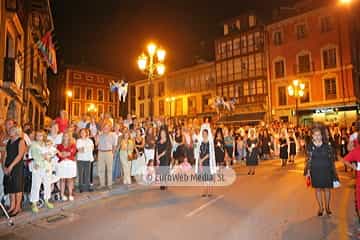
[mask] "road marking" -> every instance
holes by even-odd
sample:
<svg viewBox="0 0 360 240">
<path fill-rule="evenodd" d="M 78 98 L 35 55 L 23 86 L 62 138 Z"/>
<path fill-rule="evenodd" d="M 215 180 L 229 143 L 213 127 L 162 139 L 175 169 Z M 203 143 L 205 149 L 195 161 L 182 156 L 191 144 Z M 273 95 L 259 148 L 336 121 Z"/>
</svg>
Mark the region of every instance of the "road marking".
<svg viewBox="0 0 360 240">
<path fill-rule="evenodd" d="M 224 195 L 221 195 L 216 198 L 204 204 L 198 208 L 187 214 L 186 217 L 191 217 L 195 215 L 199 212 L 206 208 L 207 207 L 208 207 L 216 202 L 221 199 L 224 198 Z"/>
</svg>

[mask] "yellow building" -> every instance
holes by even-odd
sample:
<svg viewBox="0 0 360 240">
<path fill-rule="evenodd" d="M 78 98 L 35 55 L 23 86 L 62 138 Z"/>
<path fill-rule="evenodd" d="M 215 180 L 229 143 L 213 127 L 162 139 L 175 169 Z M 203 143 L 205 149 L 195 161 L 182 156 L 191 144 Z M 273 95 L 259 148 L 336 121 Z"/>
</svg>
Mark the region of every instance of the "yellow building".
<svg viewBox="0 0 360 240">
<path fill-rule="evenodd" d="M 191 117 L 210 116 L 214 114 L 214 112 L 208 105 L 208 100 L 215 95 L 216 84 L 215 79 L 215 66 L 213 62 L 208 62 L 181 69 L 180 70 L 168 73 L 164 76 L 153 80 L 154 90 L 154 96 L 153 100 L 154 108 L 154 117 L 164 116 L 171 117 L 183 117 L 181 118 Z M 147 118 L 150 114 L 150 106 L 151 102 L 149 88 L 149 80 L 140 80 L 129 84 L 128 102 L 129 112 L 130 113 L 140 118 Z"/>
</svg>

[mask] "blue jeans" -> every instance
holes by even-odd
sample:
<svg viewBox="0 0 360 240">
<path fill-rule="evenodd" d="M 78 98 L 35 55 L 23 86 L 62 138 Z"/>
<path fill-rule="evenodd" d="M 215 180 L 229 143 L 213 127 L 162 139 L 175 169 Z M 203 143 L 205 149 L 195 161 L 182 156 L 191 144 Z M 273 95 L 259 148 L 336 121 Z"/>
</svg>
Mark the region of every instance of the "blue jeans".
<svg viewBox="0 0 360 240">
<path fill-rule="evenodd" d="M 117 153 L 116 151 L 114 155 L 113 166 L 113 171 L 112 173 L 113 181 L 115 180 L 122 175 L 121 172 L 121 166 L 120 157 L 120 153 L 118 150 Z"/>
</svg>

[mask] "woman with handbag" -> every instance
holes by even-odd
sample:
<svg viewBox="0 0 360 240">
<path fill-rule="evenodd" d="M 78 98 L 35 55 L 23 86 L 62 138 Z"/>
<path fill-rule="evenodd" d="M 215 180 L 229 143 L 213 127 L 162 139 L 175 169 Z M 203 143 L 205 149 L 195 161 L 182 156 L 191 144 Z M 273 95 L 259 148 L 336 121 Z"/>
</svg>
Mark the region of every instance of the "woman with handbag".
<svg viewBox="0 0 360 240">
<path fill-rule="evenodd" d="M 334 162 L 334 154 L 331 145 L 328 144 L 325 132 L 321 126 L 317 126 L 312 129 L 312 141 L 307 148 L 308 153 L 308 157 L 306 169 L 306 177 L 311 179 L 311 184 L 315 191 L 316 198 L 319 208 L 318 212 L 318 216 L 323 216 L 324 208 L 324 204 L 327 215 L 331 215 L 332 213 L 330 209 L 331 190 L 334 186 L 334 182 L 338 182 L 338 178 L 336 172 Z M 325 195 L 325 204 L 323 201 L 323 195 Z"/>
<path fill-rule="evenodd" d="M 169 172 L 169 168 L 171 160 L 171 152 L 172 148 L 170 138 L 167 127 L 163 125 L 160 129 L 157 144 L 156 142 L 155 153 L 156 165 L 160 167 L 158 171 L 159 175 L 166 176 Z M 167 186 L 162 185 L 160 188 L 161 190 L 165 190 Z"/>
<path fill-rule="evenodd" d="M 136 157 L 134 153 L 135 147 L 134 142 L 131 137 L 130 134 L 129 130 L 126 129 L 123 134 L 123 137 L 120 142 L 120 159 L 123 170 L 123 182 L 126 186 L 127 185 L 131 184 L 131 161 L 135 159 Z"/>
</svg>

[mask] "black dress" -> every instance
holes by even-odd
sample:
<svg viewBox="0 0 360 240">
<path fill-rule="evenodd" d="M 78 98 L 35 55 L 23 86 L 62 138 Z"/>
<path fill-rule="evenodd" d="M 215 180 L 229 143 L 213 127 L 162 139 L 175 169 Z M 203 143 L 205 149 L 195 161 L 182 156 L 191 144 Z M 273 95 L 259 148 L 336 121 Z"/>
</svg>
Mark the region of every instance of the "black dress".
<svg viewBox="0 0 360 240">
<path fill-rule="evenodd" d="M 319 148 L 312 143 L 309 147 L 310 167 L 310 171 L 312 186 L 314 188 L 332 188 L 333 186 L 334 175 L 333 172 L 333 159 L 331 159 L 329 154 L 330 150 L 330 146 L 326 144 L 322 144 Z"/>
<path fill-rule="evenodd" d="M 21 161 L 14 166 L 10 174 L 11 175 L 5 175 L 3 181 L 4 187 L 4 191 L 5 195 L 10 194 L 22 192 L 24 191 L 24 180 L 23 176 L 24 168 L 23 158 Z M 17 156 L 19 152 L 19 144 L 22 139 L 19 137 L 16 141 L 12 142 L 9 140 L 6 146 L 6 153 L 7 153 L 5 161 L 5 167 L 9 167 L 15 159 Z"/>
<path fill-rule="evenodd" d="M 173 155 L 175 159 L 179 159 L 183 157 L 185 157 L 185 153 L 184 146 L 182 143 L 183 139 L 182 135 L 179 136 L 175 135 L 175 141 L 177 145 L 177 147 L 173 154 Z"/>
<path fill-rule="evenodd" d="M 262 153 L 265 154 L 270 154 L 270 147 L 269 143 L 271 142 L 270 137 L 266 137 L 264 136 L 262 140 Z"/>
<path fill-rule="evenodd" d="M 281 147 L 280 148 L 280 159 L 288 159 L 288 149 L 287 140 L 284 138 L 280 138 L 279 141 L 279 143 Z M 281 146 L 282 145 L 285 144 L 286 144 L 285 146 Z"/>
<path fill-rule="evenodd" d="M 295 139 L 293 137 L 289 137 L 290 147 L 290 155 L 291 155 L 295 156 L 296 154 L 296 146 Z"/>
<path fill-rule="evenodd" d="M 206 143 L 202 142 L 200 146 L 200 158 L 204 158 L 205 156 L 210 154 L 210 146 L 209 142 Z M 203 167 L 201 171 L 201 174 L 211 175 L 210 166 L 209 156 L 207 159 L 203 161 L 202 165 Z"/>
<path fill-rule="evenodd" d="M 215 150 L 215 154 L 216 164 L 219 165 L 223 163 L 224 163 L 225 153 L 225 149 L 224 142 L 223 140 L 215 139 L 214 142 Z"/>
<path fill-rule="evenodd" d="M 258 140 L 256 139 L 247 139 L 247 147 L 246 164 L 248 166 L 256 166 L 258 165 L 258 161 L 259 155 L 257 144 L 258 144 Z M 251 151 L 248 149 L 252 148 L 252 150 Z"/>
</svg>

